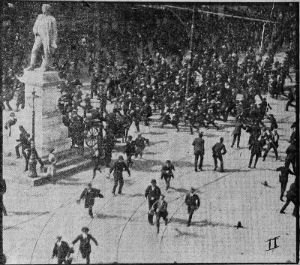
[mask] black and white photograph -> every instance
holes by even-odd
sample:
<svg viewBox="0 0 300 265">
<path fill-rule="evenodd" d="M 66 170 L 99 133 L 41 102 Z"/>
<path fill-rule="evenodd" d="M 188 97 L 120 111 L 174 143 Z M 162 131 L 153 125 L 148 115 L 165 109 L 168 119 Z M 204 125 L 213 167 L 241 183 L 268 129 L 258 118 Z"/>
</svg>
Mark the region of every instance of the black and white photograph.
<svg viewBox="0 0 300 265">
<path fill-rule="evenodd" d="M 1 213 L 2 227 L 0 264 L 106 264 L 223 263 L 296 264 L 299 260 L 299 1 L 240 2 L 162 1 L 17 1 L 3 0 L 1 4 L 1 86 L 2 122 Z"/>
</svg>

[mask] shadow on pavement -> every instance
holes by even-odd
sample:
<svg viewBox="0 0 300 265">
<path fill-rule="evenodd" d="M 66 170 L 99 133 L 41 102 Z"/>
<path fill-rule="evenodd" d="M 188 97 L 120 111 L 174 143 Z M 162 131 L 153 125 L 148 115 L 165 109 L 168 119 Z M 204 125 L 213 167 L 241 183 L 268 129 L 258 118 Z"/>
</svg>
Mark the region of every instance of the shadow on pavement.
<svg viewBox="0 0 300 265">
<path fill-rule="evenodd" d="M 19 211 L 10 211 L 8 212 L 14 215 L 42 215 L 50 213 L 49 211 L 43 212 L 38 212 L 24 211 L 25 212 Z"/>
<path fill-rule="evenodd" d="M 206 220 L 202 220 L 204 221 L 199 221 L 193 222 L 192 220 L 191 225 L 191 226 L 204 227 L 223 227 L 232 228 L 236 228 L 236 225 L 226 224 L 227 223 L 214 222 Z M 188 216 L 187 214 L 187 219 L 176 218 L 172 218 L 170 222 L 173 222 L 185 225 L 187 225 L 187 222 Z"/>
<path fill-rule="evenodd" d="M 125 217 L 124 216 L 114 215 L 108 215 L 100 213 L 101 214 L 96 214 L 96 218 L 105 219 L 127 219 L 125 220 L 129 219 Z"/>
<path fill-rule="evenodd" d="M 196 233 L 183 232 L 181 231 L 177 228 L 174 230 L 178 233 L 175 235 L 175 239 L 176 238 L 184 236 L 187 236 L 197 238 L 201 237 L 202 238 L 204 237 L 202 236 L 201 236 Z"/>
</svg>

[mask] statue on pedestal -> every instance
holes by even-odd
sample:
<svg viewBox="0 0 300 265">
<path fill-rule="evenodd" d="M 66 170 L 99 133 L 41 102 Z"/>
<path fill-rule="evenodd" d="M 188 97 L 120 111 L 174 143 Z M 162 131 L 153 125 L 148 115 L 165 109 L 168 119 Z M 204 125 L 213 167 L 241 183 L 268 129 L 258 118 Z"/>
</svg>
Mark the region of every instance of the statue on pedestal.
<svg viewBox="0 0 300 265">
<path fill-rule="evenodd" d="M 48 4 L 42 4 L 42 14 L 38 15 L 38 16 L 33 28 L 33 32 L 35 36 L 35 41 L 32 49 L 30 66 L 26 70 L 31 71 L 35 69 L 35 66 L 38 52 L 43 45 L 44 56 L 43 54 L 43 61 L 40 69 L 43 71 L 47 71 L 50 70 L 50 62 L 51 56 L 54 52 L 57 47 L 56 43 L 57 37 L 57 30 L 56 19 L 50 15 L 51 6 Z"/>
</svg>

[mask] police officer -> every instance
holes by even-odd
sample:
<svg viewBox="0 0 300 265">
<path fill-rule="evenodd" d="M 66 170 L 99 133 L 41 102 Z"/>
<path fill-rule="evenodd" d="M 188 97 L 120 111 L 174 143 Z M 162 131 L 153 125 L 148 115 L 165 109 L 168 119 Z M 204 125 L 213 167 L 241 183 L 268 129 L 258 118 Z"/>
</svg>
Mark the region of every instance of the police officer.
<svg viewBox="0 0 300 265">
<path fill-rule="evenodd" d="M 205 142 L 202 137 L 203 137 L 203 132 L 200 132 L 199 135 L 199 137 L 195 139 L 194 140 L 192 144 L 194 147 L 194 154 L 195 158 L 194 162 L 195 172 L 197 172 L 198 164 L 198 160 L 200 156 L 199 170 L 202 171 L 203 161 L 205 151 L 204 144 Z"/>
<path fill-rule="evenodd" d="M 170 160 L 167 160 L 165 164 L 162 166 L 161 173 L 161 179 L 165 179 L 166 185 L 166 190 L 168 190 L 170 186 L 170 182 L 171 178 L 175 178 L 174 177 L 173 171 L 175 171 L 175 167 L 174 166 L 171 162 Z"/>
<path fill-rule="evenodd" d="M 79 200 L 78 198 L 77 203 L 80 203 L 80 200 L 83 199 L 85 200 L 85 208 L 88 208 L 88 212 L 91 218 L 93 218 L 93 213 L 92 208 L 94 204 L 96 196 L 97 197 L 101 198 L 105 197 L 101 194 L 99 189 L 92 188 L 92 184 L 90 182 L 88 185 L 81 194 Z"/>
<path fill-rule="evenodd" d="M 135 140 L 135 157 L 140 156 L 141 159 L 143 155 L 143 151 L 145 148 L 147 142 L 148 147 L 150 145 L 149 143 L 149 139 L 144 138 L 141 134 L 138 134 L 138 136 Z"/>
<path fill-rule="evenodd" d="M 283 201 L 283 196 L 286 189 L 286 188 L 288 181 L 288 175 L 290 174 L 294 175 L 296 174 L 289 169 L 284 166 L 281 167 L 277 168 L 276 171 L 280 171 L 279 177 L 279 181 L 281 185 L 281 191 L 280 200 Z"/>
<path fill-rule="evenodd" d="M 154 205 L 155 202 L 160 199 L 161 192 L 160 188 L 156 185 L 156 180 L 154 179 L 151 180 L 151 185 L 148 186 L 145 192 L 145 198 L 148 199 L 149 212 L 148 213 L 148 221 L 151 225 L 155 224 L 153 222 L 153 215 L 157 208 L 157 204 Z M 153 205 L 153 209 L 152 207 Z"/>
<path fill-rule="evenodd" d="M 185 198 L 185 202 L 188 208 L 188 212 L 189 216 L 187 224 L 187 226 L 190 226 L 193 214 L 194 214 L 194 211 L 198 209 L 200 205 L 200 200 L 199 196 L 194 192 L 197 191 L 193 188 L 191 188 L 189 193 L 187 194 Z"/>
<path fill-rule="evenodd" d="M 293 202 L 294 205 L 293 216 L 297 217 L 296 216 L 297 212 L 297 208 L 295 208 L 300 206 L 297 206 L 297 198 L 298 194 L 297 189 L 298 191 L 296 182 L 295 182 L 291 184 L 289 191 L 288 191 L 286 196 L 287 200 L 286 201 L 282 208 L 281 207 L 280 213 L 284 214 L 285 209 L 286 209 L 290 202 Z"/>
<path fill-rule="evenodd" d="M 112 192 L 114 196 L 115 194 L 115 192 L 118 185 L 119 183 L 119 187 L 118 194 L 122 194 L 122 188 L 124 184 L 123 175 L 123 171 L 125 170 L 127 171 L 129 176 L 131 175 L 130 171 L 127 165 L 124 160 L 123 156 L 121 154 L 118 159 L 113 165 L 110 170 L 109 175 L 114 171 L 114 184 Z"/>
<path fill-rule="evenodd" d="M 233 132 L 233 139 L 231 147 L 233 147 L 235 143 L 235 142 L 237 138 L 237 148 L 239 148 L 241 134 L 241 130 L 244 129 L 245 129 L 245 127 L 241 121 L 241 119 L 242 118 L 238 117 L 236 122 L 234 131 Z"/>
<path fill-rule="evenodd" d="M 135 143 L 136 142 L 132 141 L 132 136 L 128 136 L 128 141 L 126 143 L 125 148 L 125 152 L 127 159 L 127 165 L 128 167 L 132 166 L 133 163 L 131 158 L 135 153 Z"/>
<path fill-rule="evenodd" d="M 223 161 L 223 155 L 225 155 L 227 151 L 224 144 L 223 143 L 223 137 L 221 137 L 220 140 L 220 142 L 215 144 L 212 148 L 214 162 L 215 168 L 214 166 L 214 171 L 218 170 L 217 169 L 217 159 L 221 160 L 220 161 L 220 172 L 224 172 Z"/>
<path fill-rule="evenodd" d="M 263 146 L 262 141 L 263 140 L 254 138 L 251 142 L 250 147 L 249 145 L 249 150 L 251 150 L 251 154 L 249 163 L 248 168 L 251 168 L 253 157 L 255 156 L 254 168 L 256 168 L 256 165 L 258 161 L 259 157 L 261 157 L 262 148 Z"/>
<path fill-rule="evenodd" d="M 94 151 L 92 156 L 93 168 L 93 175 L 92 179 L 94 179 L 96 175 L 96 171 L 98 170 L 101 174 L 101 164 L 102 158 L 103 160 L 105 156 L 100 154 L 98 147 L 94 148 Z"/>
<path fill-rule="evenodd" d="M 287 155 L 285 161 L 285 167 L 288 168 L 289 168 L 290 164 L 292 164 L 293 170 L 295 173 L 296 171 L 296 166 L 297 150 L 296 143 L 294 142 L 292 142 L 287 149 L 286 152 Z"/>
</svg>

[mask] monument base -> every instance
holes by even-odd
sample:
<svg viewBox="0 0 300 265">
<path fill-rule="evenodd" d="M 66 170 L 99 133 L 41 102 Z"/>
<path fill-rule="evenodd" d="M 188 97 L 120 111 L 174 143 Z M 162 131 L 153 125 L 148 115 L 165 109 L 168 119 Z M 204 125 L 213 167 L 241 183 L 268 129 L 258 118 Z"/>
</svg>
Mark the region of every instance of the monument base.
<svg viewBox="0 0 300 265">
<path fill-rule="evenodd" d="M 34 128 L 35 134 L 35 145 L 37 152 L 40 157 L 48 156 L 50 148 L 54 148 L 56 152 L 67 150 L 71 145 L 70 140 L 68 137 L 68 129 L 62 122 L 62 116 L 58 108 L 58 100 L 60 96 L 60 93 L 57 87 L 62 81 L 60 79 L 57 71 L 41 71 L 41 69 L 36 69 L 32 71 L 24 71 L 24 75 L 20 79 L 21 82 L 25 83 L 25 95 L 26 105 L 22 114 L 22 124 L 29 134 L 33 134 L 32 127 L 33 120 L 32 117 L 35 116 L 35 124 Z M 34 101 L 33 99 L 33 95 L 35 95 Z"/>
</svg>

